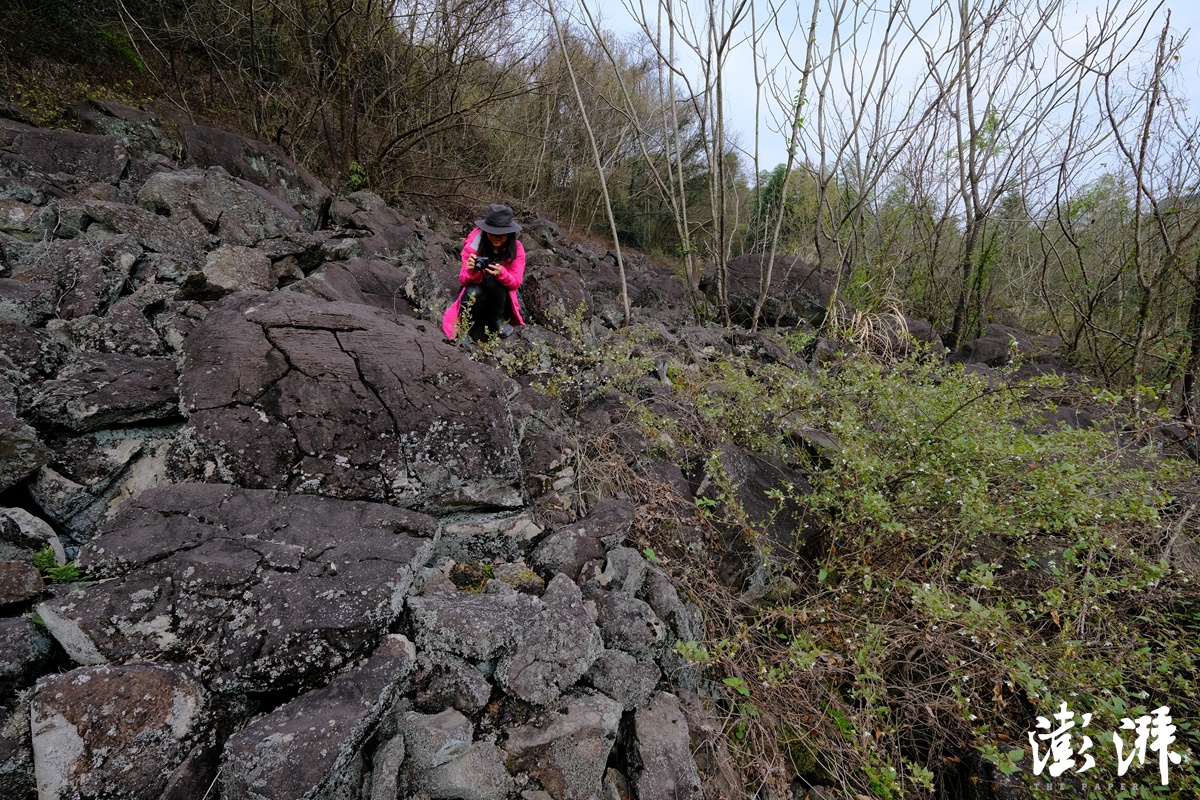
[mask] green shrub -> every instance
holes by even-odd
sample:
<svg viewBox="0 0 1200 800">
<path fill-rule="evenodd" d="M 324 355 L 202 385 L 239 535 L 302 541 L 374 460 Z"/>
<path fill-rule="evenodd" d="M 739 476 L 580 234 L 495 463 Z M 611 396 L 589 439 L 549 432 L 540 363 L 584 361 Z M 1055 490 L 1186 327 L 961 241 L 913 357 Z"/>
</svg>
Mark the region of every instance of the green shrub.
<svg viewBox="0 0 1200 800">
<path fill-rule="evenodd" d="M 76 561 L 72 561 L 62 565 L 58 565 L 55 553 L 48 543 L 33 555 L 33 563 L 45 579 L 58 584 L 75 582 L 81 580 L 83 576 Z"/>
</svg>

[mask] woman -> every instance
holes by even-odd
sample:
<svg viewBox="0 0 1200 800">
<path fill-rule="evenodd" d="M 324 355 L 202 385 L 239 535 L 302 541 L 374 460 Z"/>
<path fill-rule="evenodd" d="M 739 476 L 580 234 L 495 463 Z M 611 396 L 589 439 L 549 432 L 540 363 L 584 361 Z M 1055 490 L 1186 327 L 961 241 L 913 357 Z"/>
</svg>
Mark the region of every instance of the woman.
<svg viewBox="0 0 1200 800">
<path fill-rule="evenodd" d="M 491 204 L 485 218 L 475 221 L 475 227 L 465 239 L 461 257 L 460 283 L 463 287 L 454 303 L 444 313 L 442 328 L 447 338 L 456 339 L 460 314 L 468 320 L 467 329 L 472 339 L 481 339 L 491 332 L 505 339 L 514 332 L 511 324 L 524 325 L 519 309 L 517 290 L 522 284 L 525 265 L 525 251 L 516 234 L 522 227 L 513 220 L 513 210 L 506 205 Z"/>
</svg>

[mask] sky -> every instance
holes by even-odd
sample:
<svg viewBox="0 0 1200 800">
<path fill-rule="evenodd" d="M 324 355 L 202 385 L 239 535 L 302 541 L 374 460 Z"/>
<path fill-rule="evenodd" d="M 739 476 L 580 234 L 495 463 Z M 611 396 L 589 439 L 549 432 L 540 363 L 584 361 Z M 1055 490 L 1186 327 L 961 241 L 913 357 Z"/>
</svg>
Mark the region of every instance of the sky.
<svg viewBox="0 0 1200 800">
<path fill-rule="evenodd" d="M 1164 0 L 1147 36 L 1153 40 L 1170 10 L 1172 29 L 1187 36 L 1177 66 L 1181 85 L 1187 89 L 1190 112 L 1193 118 L 1200 118 L 1200 3 L 1195 0 Z M 727 118 L 747 151 L 752 150 L 755 115 L 754 69 L 749 47 L 744 45 L 734 49 L 726 72 L 727 98 Z M 759 112 L 760 141 L 760 168 L 767 169 L 786 161 L 786 135 L 768 131 L 770 127 L 779 127 L 766 107 Z M 623 0 L 625 7 L 611 1 L 603 3 L 603 25 L 625 35 L 635 35 L 637 27 L 631 20 L 628 9 L 635 4 L 644 3 L 653 15 L 656 0 Z M 1084 19 L 1097 13 L 1099 0 L 1090 3 L 1066 0 L 1062 26 L 1066 33 L 1072 27 L 1082 29 Z M 788 48 L 796 61 L 803 61 L 803 33 L 802 29 L 786 43 L 778 39 L 765 45 L 769 60 L 778 62 Z M 826 1 L 820 14 L 818 40 L 824 48 L 828 49 L 831 16 Z M 806 20 L 812 8 L 808 0 L 790 0 L 788 5 L 794 18 L 797 7 Z M 674 0 L 697 14 L 702 5 L 701 0 Z M 1107 0 L 1109 7 L 1130 8 L 1140 0 Z M 765 15 L 769 0 L 754 0 L 759 17 Z M 795 85 L 795 73 L 778 81 L 785 87 Z M 912 0 L 911 8 L 927 7 L 931 0 Z M 869 64 L 869 55 L 863 53 L 858 61 Z M 729 8 L 729 0 L 722 6 L 718 0 L 718 8 Z M 599 0 L 588 0 L 589 4 L 601 5 Z M 1158 3 L 1148 2 L 1147 12 Z M 932 39 L 937 33 L 932 31 L 927 36 Z M 842 50 L 850 58 L 849 47 Z"/>
</svg>

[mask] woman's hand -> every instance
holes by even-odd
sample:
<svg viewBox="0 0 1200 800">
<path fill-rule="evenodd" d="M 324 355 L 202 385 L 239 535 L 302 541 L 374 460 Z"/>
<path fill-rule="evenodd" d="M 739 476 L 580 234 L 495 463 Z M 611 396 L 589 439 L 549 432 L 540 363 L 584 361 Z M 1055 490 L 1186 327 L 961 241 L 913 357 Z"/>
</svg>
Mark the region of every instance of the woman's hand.
<svg viewBox="0 0 1200 800">
<path fill-rule="evenodd" d="M 476 259 L 476 255 L 472 253 L 467 259 L 467 268 L 471 271 L 475 270 Z"/>
<path fill-rule="evenodd" d="M 501 265 L 495 262 L 491 262 L 485 267 L 484 271 L 488 274 L 498 278 L 501 272 Z"/>
</svg>

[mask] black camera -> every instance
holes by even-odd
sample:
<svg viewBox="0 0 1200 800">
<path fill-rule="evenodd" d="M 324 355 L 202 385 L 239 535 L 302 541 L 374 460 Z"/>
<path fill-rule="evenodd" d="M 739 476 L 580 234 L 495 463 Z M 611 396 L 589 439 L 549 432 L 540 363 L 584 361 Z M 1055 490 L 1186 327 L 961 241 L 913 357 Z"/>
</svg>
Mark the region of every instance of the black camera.
<svg viewBox="0 0 1200 800">
<path fill-rule="evenodd" d="M 490 259 L 487 257 L 479 256 L 477 255 L 475 259 L 475 269 L 479 271 L 485 270 L 489 263 Z"/>
</svg>

